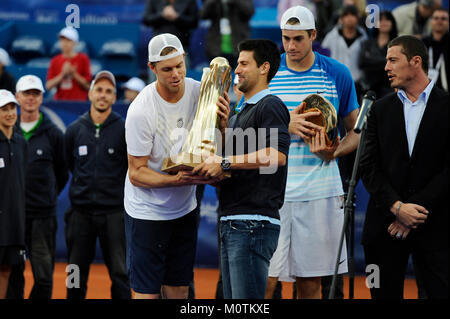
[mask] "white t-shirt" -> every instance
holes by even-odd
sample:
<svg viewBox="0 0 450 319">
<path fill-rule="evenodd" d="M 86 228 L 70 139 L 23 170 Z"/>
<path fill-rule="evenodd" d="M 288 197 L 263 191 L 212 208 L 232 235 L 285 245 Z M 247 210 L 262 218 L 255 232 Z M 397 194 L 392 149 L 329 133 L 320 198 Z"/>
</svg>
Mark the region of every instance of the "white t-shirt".
<svg viewBox="0 0 450 319">
<path fill-rule="evenodd" d="M 185 78 L 185 91 L 183 97 L 176 103 L 170 103 L 166 101 L 157 93 L 155 81 L 143 89 L 129 107 L 127 114 L 125 126 L 127 150 L 130 155 L 137 156 L 149 156 L 148 167 L 155 171 L 160 172 L 163 161 L 167 156 L 179 154 L 193 122 L 199 97 L 200 83 L 190 78 Z M 124 206 L 127 213 L 134 218 L 148 220 L 171 220 L 184 216 L 195 208 L 197 204 L 195 196 L 195 186 L 189 186 L 158 188 L 151 188 L 137 187 L 131 184 L 127 173 L 125 184 Z"/>
</svg>

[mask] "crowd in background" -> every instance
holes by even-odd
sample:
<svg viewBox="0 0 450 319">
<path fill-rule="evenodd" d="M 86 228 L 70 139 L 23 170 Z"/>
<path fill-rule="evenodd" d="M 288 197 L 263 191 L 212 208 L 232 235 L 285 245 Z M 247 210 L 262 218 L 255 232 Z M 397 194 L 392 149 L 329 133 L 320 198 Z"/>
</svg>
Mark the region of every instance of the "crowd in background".
<svg viewBox="0 0 450 319">
<path fill-rule="evenodd" d="M 380 12 L 378 23 L 367 15 L 373 13 L 366 10 L 367 2 L 363 0 L 280 0 L 278 4 L 278 20 L 286 8 L 296 5 L 301 5 L 310 9 L 315 16 L 318 33 L 315 43 L 315 49 L 336 59 L 350 68 L 357 90 L 359 99 L 367 90 L 374 90 L 379 98 L 391 91 L 384 75 L 384 61 L 387 43 L 398 35 L 412 34 L 421 38 L 432 51 L 432 69 L 437 71 L 432 73 L 440 87 L 448 89 L 448 20 L 439 16 L 445 15 L 445 10 L 436 12 L 437 17 L 432 17 L 435 10 L 441 8 L 441 0 L 425 0 L 415 1 L 396 7 L 392 12 L 386 11 Z M 186 1 L 148 0 L 142 20 L 144 25 L 152 28 L 154 36 L 166 32 L 177 35 L 181 40 L 184 47 L 189 48 L 193 32 L 198 26 L 200 20 L 209 20 L 210 24 L 205 39 L 205 55 L 209 61 L 218 56 L 226 57 L 234 69 L 237 59 L 237 43 L 250 37 L 250 21 L 255 12 L 253 1 L 215 0 L 205 0 L 199 9 L 196 0 Z M 67 28 L 59 33 L 61 53 L 52 59 L 48 70 L 46 87 L 54 100 L 87 100 L 88 83 L 91 79 L 89 57 L 76 51 L 75 47 L 79 40 L 75 29 Z M 15 80 L 6 69 L 11 62 L 7 51 L 3 48 L 0 52 L 0 87 L 15 92 Z M 128 92 L 123 98 L 125 103 L 130 103 L 131 90 L 137 93 L 142 84 L 135 86 L 127 84 L 119 88 L 121 96 Z M 150 71 L 147 77 L 140 77 L 146 84 L 156 80 Z M 186 63 L 190 68 L 189 56 L 197 53 L 188 51 Z M 137 83 L 135 79 L 130 83 Z"/>
</svg>

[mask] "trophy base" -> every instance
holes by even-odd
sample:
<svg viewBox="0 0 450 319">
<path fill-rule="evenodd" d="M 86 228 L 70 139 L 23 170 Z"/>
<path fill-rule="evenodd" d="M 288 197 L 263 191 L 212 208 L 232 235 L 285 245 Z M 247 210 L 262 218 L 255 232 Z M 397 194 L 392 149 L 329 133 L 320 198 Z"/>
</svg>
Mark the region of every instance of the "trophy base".
<svg viewBox="0 0 450 319">
<path fill-rule="evenodd" d="M 171 174 L 176 174 L 182 170 L 191 170 L 203 161 L 201 161 L 201 156 L 189 153 L 183 153 L 178 154 L 174 162 L 171 157 L 165 158 L 162 165 L 162 171 Z"/>
<path fill-rule="evenodd" d="M 162 165 L 162 171 L 172 175 L 176 175 L 179 171 L 184 170 L 190 171 L 202 162 L 202 156 L 197 154 L 188 153 L 182 152 L 176 156 L 176 160 L 172 161 L 171 157 L 165 158 Z M 231 177 L 231 172 L 226 172 L 223 177 Z"/>
</svg>

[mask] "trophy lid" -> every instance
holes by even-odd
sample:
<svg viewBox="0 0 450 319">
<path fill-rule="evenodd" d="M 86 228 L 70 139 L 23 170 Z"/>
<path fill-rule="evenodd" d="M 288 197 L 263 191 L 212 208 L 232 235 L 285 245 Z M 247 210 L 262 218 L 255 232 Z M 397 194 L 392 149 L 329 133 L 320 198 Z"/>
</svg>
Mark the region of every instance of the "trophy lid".
<svg viewBox="0 0 450 319">
<path fill-rule="evenodd" d="M 223 57 L 215 57 L 210 63 L 210 67 L 211 67 L 215 64 L 219 66 L 230 66 L 230 65 L 227 59 Z"/>
</svg>

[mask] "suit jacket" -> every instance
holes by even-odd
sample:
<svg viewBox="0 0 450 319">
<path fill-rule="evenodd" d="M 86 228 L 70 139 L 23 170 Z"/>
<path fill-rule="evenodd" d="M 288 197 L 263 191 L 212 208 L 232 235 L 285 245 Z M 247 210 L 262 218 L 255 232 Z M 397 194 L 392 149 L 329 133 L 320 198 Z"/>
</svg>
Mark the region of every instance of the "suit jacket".
<svg viewBox="0 0 450 319">
<path fill-rule="evenodd" d="M 434 250 L 448 249 L 449 239 L 448 233 L 449 221 L 449 148 L 449 94 L 435 86 L 431 92 L 419 128 L 411 156 L 409 155 L 404 116 L 403 105 L 395 92 L 375 102 L 368 119 L 360 165 L 362 180 L 370 195 L 362 237 L 362 244 L 372 244 L 390 237 L 387 232 L 388 226 L 396 219 L 389 209 L 398 200 L 407 203 L 413 203 L 424 206 L 430 213 L 425 223 L 410 231 L 406 240 L 411 242 L 413 246 L 421 249 Z"/>
</svg>

